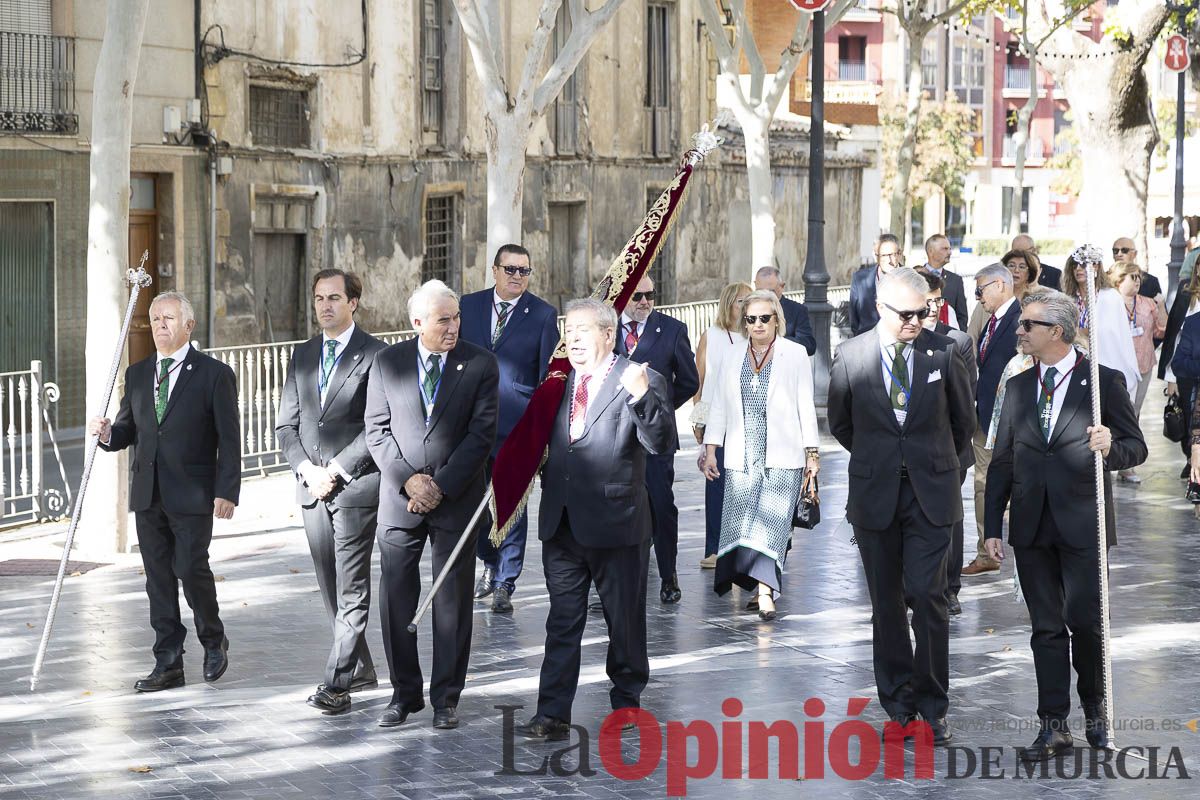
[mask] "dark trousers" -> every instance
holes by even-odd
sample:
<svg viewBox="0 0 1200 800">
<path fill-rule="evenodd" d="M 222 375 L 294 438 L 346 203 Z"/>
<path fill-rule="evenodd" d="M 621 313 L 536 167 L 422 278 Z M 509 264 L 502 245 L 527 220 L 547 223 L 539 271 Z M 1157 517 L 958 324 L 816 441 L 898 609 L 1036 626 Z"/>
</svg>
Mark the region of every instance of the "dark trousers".
<svg viewBox="0 0 1200 800">
<path fill-rule="evenodd" d="M 193 613 L 197 637 L 205 648 L 218 648 L 224 639 L 224 628 L 219 616 L 214 577 L 209 565 L 208 551 L 212 536 L 213 518 L 211 514 L 177 514 L 163 509 L 156 490 L 150 509 L 135 513 L 138 544 L 144 567 L 151 622 L 155 635 L 154 651 L 157 667 L 181 666 L 186 630 L 181 622 L 178 592 L 181 583 L 185 598 Z"/>
<path fill-rule="evenodd" d="M 705 556 L 717 554 L 719 546 L 723 505 L 725 478 L 723 458 L 723 447 L 716 447 L 715 452 L 715 458 L 720 477 L 714 480 L 705 480 L 705 523 L 706 529 Z"/>
<path fill-rule="evenodd" d="M 606 669 L 612 684 L 610 698 L 613 709 L 639 706 L 641 693 L 648 682 L 649 666 L 646 645 L 646 583 L 648 551 L 642 543 L 616 548 L 594 548 L 579 544 L 572 535 L 565 512 L 554 536 L 542 543 L 543 567 L 551 604 L 546 623 L 545 653 L 540 675 L 538 713 L 569 721 L 578 683 L 581 658 L 581 640 L 587 619 L 589 586 L 594 582 L 601 601 L 609 636 Z"/>
<path fill-rule="evenodd" d="M 1031 643 L 1038 689 L 1038 717 L 1044 721 L 1064 721 L 1070 713 L 1070 680 L 1072 663 L 1077 675 L 1077 691 L 1084 708 L 1103 702 L 1103 644 L 1100 606 L 1099 559 L 1095 544 L 1080 548 L 1067 545 L 1063 540 L 1046 505 L 1033 546 L 1014 548 L 1016 564 L 1032 627 Z"/>
<path fill-rule="evenodd" d="M 1200 383 L 1196 379 L 1177 376 L 1177 385 L 1182 411 L 1188 426 L 1188 433 L 1180 443 L 1181 449 L 1186 459 L 1190 461 L 1191 449 L 1191 422 L 1197 387 Z"/>
<path fill-rule="evenodd" d="M 434 526 L 426 522 L 414 529 L 395 528 L 380 524 L 376 531 L 381 558 L 380 615 L 385 649 L 393 691 L 392 701 L 411 713 L 425 708 L 422 696 L 423 679 L 418 656 L 416 635 L 406 631 L 417 607 L 420 591 L 420 561 L 427 539 L 431 545 L 433 574 L 435 578 L 447 562 L 462 531 Z M 433 654 L 431 675 L 430 700 L 435 709 L 457 706 L 466 679 L 472 634 L 474 537 L 479 534 L 476 527 L 460 553 L 451 572 L 432 602 Z"/>
<path fill-rule="evenodd" d="M 952 532 L 951 547 L 947 562 L 947 601 L 952 596 L 956 597 L 961 589 L 961 576 L 963 564 L 965 528 L 964 524 L 965 514 L 964 519 L 954 524 Z M 960 485 L 966 482 L 967 470 L 962 470 L 960 474 Z"/>
<path fill-rule="evenodd" d="M 494 585 L 503 585 L 511 595 L 515 590 L 515 584 L 522 571 L 527 541 L 528 523 L 528 513 L 523 511 L 498 548 L 492 545 L 488 535 L 480 535 L 477 542 L 476 553 L 479 559 L 492 569 L 494 577 Z M 495 459 L 489 459 L 486 479 L 491 480 L 491 470 Z"/>
<path fill-rule="evenodd" d="M 346 508 L 320 501 L 311 507 L 302 507 L 301 511 L 319 588 L 332 628 L 333 642 L 324 677 L 327 687 L 347 691 L 354 676 L 374 677 L 375 669 L 365 637 L 370 605 L 370 570 L 378 506 L 366 508 Z"/>
<path fill-rule="evenodd" d="M 646 484 L 652 517 L 653 543 L 660 580 L 675 578 L 678 546 L 678 512 L 673 493 L 674 471 L 674 454 L 651 454 L 646 457 Z"/>
<path fill-rule="evenodd" d="M 909 481 L 902 479 L 895 515 L 887 530 L 854 528 L 874 612 L 873 635 L 874 672 L 881 705 L 890 716 L 918 712 L 927 719 L 942 718 L 948 709 L 949 651 L 949 626 L 946 596 L 946 561 L 950 548 L 952 525 L 936 526 L 925 516 Z M 907 607 L 913 608 L 912 628 L 916 647 L 910 640 Z"/>
</svg>

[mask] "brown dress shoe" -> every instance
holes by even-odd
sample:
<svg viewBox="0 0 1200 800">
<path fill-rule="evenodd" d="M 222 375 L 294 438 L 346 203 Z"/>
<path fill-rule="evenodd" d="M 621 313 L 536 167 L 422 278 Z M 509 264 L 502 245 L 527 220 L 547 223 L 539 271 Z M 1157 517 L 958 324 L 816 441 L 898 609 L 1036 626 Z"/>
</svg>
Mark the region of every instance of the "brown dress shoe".
<svg viewBox="0 0 1200 800">
<path fill-rule="evenodd" d="M 975 559 L 962 569 L 961 574 L 967 576 L 971 576 L 993 571 L 998 571 L 1000 567 L 999 563 L 993 560 L 976 557 Z"/>
</svg>

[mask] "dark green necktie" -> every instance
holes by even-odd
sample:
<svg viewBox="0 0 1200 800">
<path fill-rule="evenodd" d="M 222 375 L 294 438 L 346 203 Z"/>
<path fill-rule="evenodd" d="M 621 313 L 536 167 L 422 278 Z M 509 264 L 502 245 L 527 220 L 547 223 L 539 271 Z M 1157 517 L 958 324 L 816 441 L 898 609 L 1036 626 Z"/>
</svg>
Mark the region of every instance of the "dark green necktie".
<svg viewBox="0 0 1200 800">
<path fill-rule="evenodd" d="M 169 379 L 170 367 L 174 360 L 171 358 L 163 358 L 160 362 L 160 369 L 158 379 L 155 407 L 157 421 L 161 423 L 163 419 L 168 400 L 169 390 Z"/>
<path fill-rule="evenodd" d="M 1053 396 L 1055 389 L 1055 379 L 1057 372 L 1055 367 L 1049 367 L 1042 378 L 1042 389 L 1039 395 L 1037 407 L 1039 416 L 1040 424 L 1044 439 L 1048 442 L 1051 435 L 1051 426 L 1053 402 Z"/>
<path fill-rule="evenodd" d="M 427 403 L 432 403 L 434 398 L 441 375 L 441 366 L 440 368 L 441 354 L 430 354 L 429 361 L 429 366 L 423 381 L 423 389 L 425 398 Z"/>
<path fill-rule="evenodd" d="M 505 327 L 510 310 L 513 304 L 509 302 L 501 302 L 499 305 L 499 310 L 497 314 L 497 318 L 496 325 L 494 330 L 492 344 L 494 345 L 500 337 L 504 327 Z"/>
<path fill-rule="evenodd" d="M 335 355 L 338 343 L 336 340 L 330 340 L 326 342 L 326 351 L 321 370 L 319 386 L 319 390 L 322 394 L 329 384 L 336 361 Z"/>
<path fill-rule="evenodd" d="M 907 390 L 909 381 L 907 363 L 903 355 L 906 344 L 902 342 L 898 342 L 893 345 L 894 353 L 892 367 L 892 378 L 890 390 L 891 401 L 894 410 L 906 410 L 907 400 Z"/>
</svg>

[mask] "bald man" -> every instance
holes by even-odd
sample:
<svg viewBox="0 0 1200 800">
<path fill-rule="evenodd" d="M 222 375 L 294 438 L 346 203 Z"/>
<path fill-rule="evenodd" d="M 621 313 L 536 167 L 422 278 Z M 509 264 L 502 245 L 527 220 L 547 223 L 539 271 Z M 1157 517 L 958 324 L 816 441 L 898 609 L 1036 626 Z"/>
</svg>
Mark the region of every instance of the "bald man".
<svg viewBox="0 0 1200 800">
<path fill-rule="evenodd" d="M 1114 241 L 1112 248 L 1114 262 L 1130 264 L 1140 264 L 1138 251 L 1133 240 L 1127 237 L 1121 237 Z M 1162 290 L 1159 280 L 1145 270 L 1143 264 L 1141 270 L 1142 280 L 1139 294 L 1157 300 L 1162 298 Z"/>
<path fill-rule="evenodd" d="M 1033 253 L 1038 258 L 1040 266 L 1038 273 L 1038 284 L 1059 291 L 1061 290 L 1061 269 L 1049 265 L 1042 261 L 1038 248 L 1033 238 L 1027 234 L 1019 234 L 1012 239 L 1010 250 L 1020 250 Z"/>
</svg>

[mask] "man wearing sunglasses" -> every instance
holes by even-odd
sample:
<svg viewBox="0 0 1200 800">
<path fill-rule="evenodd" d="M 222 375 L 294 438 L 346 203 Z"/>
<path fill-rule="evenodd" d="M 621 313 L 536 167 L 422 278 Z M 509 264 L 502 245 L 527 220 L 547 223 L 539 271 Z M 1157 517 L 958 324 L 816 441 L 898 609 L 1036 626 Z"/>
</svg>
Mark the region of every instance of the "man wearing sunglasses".
<svg viewBox="0 0 1200 800">
<path fill-rule="evenodd" d="M 857 336 L 874 327 L 879 320 L 877 308 L 877 286 L 884 276 L 896 268 L 904 265 L 904 258 L 900 242 L 894 234 L 884 233 L 878 237 L 874 247 L 876 266 L 868 266 L 857 271 L 852 277 L 850 292 L 848 315 L 852 335 Z"/>
<path fill-rule="evenodd" d="M 1036 366 L 1012 377 L 1006 389 L 986 489 L 986 544 L 992 559 L 1003 560 L 1002 528 L 1005 509 L 1009 509 L 1009 543 L 1012 548 L 1032 627 L 1031 643 L 1038 694 L 1039 736 L 1020 756 L 1030 762 L 1046 760 L 1074 747 L 1066 721 L 1071 709 L 1071 666 L 1078 672 L 1077 690 L 1085 718 L 1087 743 L 1095 748 L 1111 748 L 1104 712 L 1103 648 L 1096 521 L 1094 452 L 1104 456 L 1107 547 L 1116 543 L 1110 471 L 1134 468 L 1145 461 L 1147 450 L 1121 372 L 1100 365 L 1101 424 L 1093 426 L 1089 361 L 1075 346 L 1079 312 L 1074 299 L 1050 290 L 1025 298 L 1018 333 L 1021 352 L 1036 359 Z"/>
<path fill-rule="evenodd" d="M 545 376 L 551 356 L 559 340 L 556 309 L 528 290 L 532 271 L 529 252 L 519 244 L 505 244 L 497 250 L 492 268 L 495 287 L 463 296 L 461 300 L 461 337 L 492 352 L 500 365 L 499 406 L 497 438 L 488 463 L 489 470 L 503 441 L 523 414 L 534 390 Z M 511 597 L 522 569 L 527 535 L 527 516 L 522 514 L 497 550 L 486 535 L 477 540 L 477 555 L 483 562 L 483 569 L 473 593 L 477 600 L 492 596 L 492 611 L 498 613 L 512 612 Z"/>
<path fill-rule="evenodd" d="M 784 293 L 786 284 L 778 268 L 767 266 L 757 270 L 754 281 L 755 289 L 773 292 L 778 298 L 783 309 L 786 325 L 786 338 L 804 346 L 810 357 L 815 355 L 816 341 L 807 309 L 803 304 L 785 297 Z"/>
<path fill-rule="evenodd" d="M 948 559 L 953 528 L 962 518 L 959 453 L 965 449 L 976 426 L 967 369 L 952 340 L 921 327 L 930 313 L 926 303 L 927 281 L 913 269 L 899 268 L 885 276 L 878 287 L 880 323 L 871 331 L 840 344 L 832 366 L 828 403 L 828 420 L 831 433 L 850 454 L 846 517 L 853 527 L 864 568 L 874 614 L 873 638 L 874 672 L 881 705 L 901 726 L 914 722 L 918 714 L 933 728 L 934 744 L 948 744 L 949 625 L 946 592 Z M 911 602 L 915 651 L 910 640 L 906 601 Z"/>
<path fill-rule="evenodd" d="M 1114 262 L 1131 264 L 1138 263 L 1138 252 L 1132 238 L 1122 237 L 1114 241 L 1112 251 Z M 1153 275 L 1142 268 L 1142 281 L 1138 294 L 1158 301 L 1162 293 L 1160 281 Z"/>
<path fill-rule="evenodd" d="M 645 364 L 668 381 L 673 409 L 681 408 L 699 389 L 699 378 L 686 324 L 655 311 L 655 283 L 649 276 L 644 276 L 638 284 L 625 311 L 621 316 L 614 351 L 633 362 Z M 676 435 L 669 452 L 647 454 L 645 474 L 653 527 L 653 544 L 661 582 L 660 599 L 663 603 L 674 603 L 682 599 L 676 569 L 678 542 L 678 512 L 673 493 L 674 471 L 674 454 L 680 448 Z"/>
</svg>

